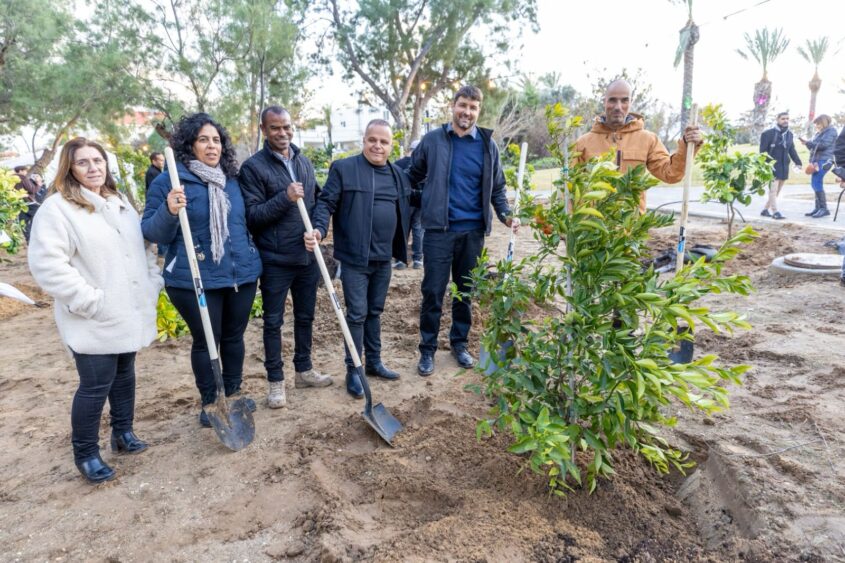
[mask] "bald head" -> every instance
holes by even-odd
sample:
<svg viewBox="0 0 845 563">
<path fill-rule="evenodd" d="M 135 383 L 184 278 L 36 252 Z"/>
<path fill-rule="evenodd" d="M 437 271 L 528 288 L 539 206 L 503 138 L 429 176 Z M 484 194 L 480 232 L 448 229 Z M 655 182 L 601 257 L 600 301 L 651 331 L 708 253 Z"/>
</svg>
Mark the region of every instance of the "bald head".
<svg viewBox="0 0 845 563">
<path fill-rule="evenodd" d="M 629 82 L 623 79 L 618 79 L 611 82 L 606 89 L 604 98 L 605 116 L 605 124 L 613 130 L 620 128 L 625 124 L 630 108 L 632 88 Z"/>
</svg>

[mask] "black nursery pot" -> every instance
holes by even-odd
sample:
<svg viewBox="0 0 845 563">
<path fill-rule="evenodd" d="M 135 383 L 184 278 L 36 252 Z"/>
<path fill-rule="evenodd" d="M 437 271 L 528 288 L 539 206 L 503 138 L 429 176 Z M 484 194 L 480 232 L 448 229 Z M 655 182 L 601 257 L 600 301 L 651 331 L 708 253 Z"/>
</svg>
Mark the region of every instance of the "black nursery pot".
<svg viewBox="0 0 845 563">
<path fill-rule="evenodd" d="M 681 340 L 679 347 L 678 347 L 669 352 L 668 356 L 672 363 L 679 364 L 692 362 L 694 350 L 694 342 L 685 340 Z M 677 330 L 680 335 L 689 331 L 689 327 L 679 325 Z"/>
</svg>

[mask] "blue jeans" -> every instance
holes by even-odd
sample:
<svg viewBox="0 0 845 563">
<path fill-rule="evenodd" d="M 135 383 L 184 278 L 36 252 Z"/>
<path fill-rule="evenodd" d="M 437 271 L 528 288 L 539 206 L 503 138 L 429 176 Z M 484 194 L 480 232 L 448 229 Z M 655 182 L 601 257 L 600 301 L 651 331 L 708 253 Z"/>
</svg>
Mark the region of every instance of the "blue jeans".
<svg viewBox="0 0 845 563">
<path fill-rule="evenodd" d="M 448 232 L 430 230 L 425 233 L 424 244 L 424 275 L 421 287 L 422 297 L 420 316 L 420 351 L 434 353 L 437 347 L 443 301 L 451 274 L 451 278 L 463 296 L 461 300 L 452 299 L 452 324 L 450 332 L 450 342 L 453 348 L 466 346 L 472 322 L 471 303 L 469 296 L 471 270 L 476 266 L 484 245 L 484 231 Z"/>
<path fill-rule="evenodd" d="M 99 451 L 99 429 L 101 416 L 106 400 L 109 400 L 111 424 L 114 433 L 121 433 L 133 430 L 135 391 L 135 352 L 118 354 L 81 354 L 74 352 L 73 354 L 80 380 L 78 388 L 74 396 L 71 409 L 72 441 L 74 458 L 77 463 L 97 455 Z"/>
<path fill-rule="evenodd" d="M 383 312 L 392 272 L 391 261 L 369 262 L 366 268 L 344 263 L 341 278 L 346 308 L 346 320 L 354 343 L 360 358 L 363 351 L 369 365 L 381 361 L 381 334 L 380 317 Z M 347 348 L 345 361 L 348 369 L 355 365 Z"/>
<path fill-rule="evenodd" d="M 819 168 L 819 170 L 811 175 L 811 186 L 814 192 L 820 192 L 824 190 L 823 184 L 823 180 L 825 175 L 827 174 L 828 170 L 825 170 L 825 162 L 817 161 L 815 162 Z"/>
<path fill-rule="evenodd" d="M 244 335 L 249 319 L 249 315 L 255 296 L 257 284 L 255 282 L 239 286 L 238 292 L 231 288 L 225 288 L 206 290 L 205 296 L 215 342 L 218 346 L 224 384 L 224 391 L 227 396 L 240 390 L 242 381 L 243 364 L 245 355 Z M 213 403 L 217 396 L 217 389 L 213 374 L 199 309 L 194 290 L 166 287 L 167 293 L 175 307 L 189 327 L 192 337 L 191 359 L 192 369 L 203 406 Z"/>
<path fill-rule="evenodd" d="M 423 261 L 423 246 L 424 230 L 421 224 L 421 208 L 413 207 L 410 220 L 411 224 L 412 237 L 412 259 L 415 261 Z"/>
<path fill-rule="evenodd" d="M 265 353 L 264 365 L 267 372 L 268 381 L 284 381 L 282 352 L 281 329 L 284 323 L 285 302 L 289 290 L 292 296 L 294 321 L 294 356 L 293 361 L 296 372 L 304 372 L 312 369 L 311 351 L 312 345 L 312 332 L 317 290 L 320 274 L 317 263 L 313 261 L 309 266 L 284 266 L 264 264 L 260 287 L 263 301 L 263 338 Z"/>
</svg>

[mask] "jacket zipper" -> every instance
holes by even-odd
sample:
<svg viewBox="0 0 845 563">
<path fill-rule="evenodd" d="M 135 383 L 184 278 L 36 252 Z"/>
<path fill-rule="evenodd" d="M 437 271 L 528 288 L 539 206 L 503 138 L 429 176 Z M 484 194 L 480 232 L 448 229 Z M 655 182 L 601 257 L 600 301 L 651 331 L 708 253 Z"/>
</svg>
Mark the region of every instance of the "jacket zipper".
<svg viewBox="0 0 845 563">
<path fill-rule="evenodd" d="M 445 216 L 445 227 L 443 228 L 443 232 L 448 232 L 449 228 L 449 190 L 451 171 L 451 166 L 453 147 L 453 141 L 451 137 L 449 137 L 449 132 L 445 130 L 445 133 L 449 142 L 448 161 L 446 180 Z"/>
</svg>

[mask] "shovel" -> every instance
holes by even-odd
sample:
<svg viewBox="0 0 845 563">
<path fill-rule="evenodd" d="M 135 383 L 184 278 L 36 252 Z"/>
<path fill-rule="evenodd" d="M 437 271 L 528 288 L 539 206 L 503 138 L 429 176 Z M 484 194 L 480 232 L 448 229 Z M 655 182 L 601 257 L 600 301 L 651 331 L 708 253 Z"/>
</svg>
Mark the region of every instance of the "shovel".
<svg viewBox="0 0 845 563">
<path fill-rule="evenodd" d="M 391 440 L 402 428 L 401 423 L 380 403 L 373 405 L 371 393 L 361 360 L 351 336 L 336 292 L 318 244 L 314 249 L 314 253 L 324 280 L 324 284 L 330 295 L 331 301 L 342 330 L 346 345 L 351 355 L 354 366 L 358 373 L 365 395 L 365 408 L 362 414 L 365 420 L 387 444 L 392 446 Z M 297 204 L 306 231 L 310 233 L 313 229 L 305 204 L 302 199 L 298 199 Z"/>
<path fill-rule="evenodd" d="M 226 400 L 218 349 L 214 337 L 191 232 L 186 209 L 182 207 L 179 211 L 179 220 L 188 258 L 208 350 L 213 374 L 217 388 L 217 397 L 216 402 L 205 407 L 210 422 L 218 437 L 225 446 L 234 451 L 240 451 L 254 440 L 255 428 L 253 418 L 243 396 L 231 402 Z M 169 146 L 164 150 L 172 187 L 180 186 L 173 150 Z"/>
<path fill-rule="evenodd" d="M 677 247 L 676 264 L 675 269 L 677 273 L 682 269 L 685 257 L 686 235 L 685 231 L 688 217 L 689 201 L 689 195 L 692 179 L 694 152 L 694 145 L 689 143 L 686 147 L 686 156 L 682 204 L 679 231 L 679 239 Z M 693 104 L 691 110 L 691 118 L 690 125 L 697 126 L 698 113 L 697 104 Z"/>
</svg>

